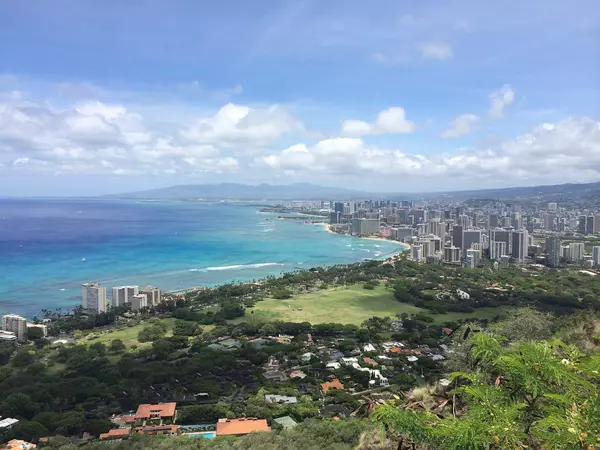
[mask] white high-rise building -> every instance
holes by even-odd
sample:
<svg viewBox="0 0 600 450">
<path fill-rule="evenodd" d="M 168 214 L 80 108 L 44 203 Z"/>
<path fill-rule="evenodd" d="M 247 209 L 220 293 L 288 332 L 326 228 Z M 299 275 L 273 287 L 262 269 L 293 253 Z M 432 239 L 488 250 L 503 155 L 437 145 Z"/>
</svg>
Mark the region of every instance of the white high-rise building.
<svg viewBox="0 0 600 450">
<path fill-rule="evenodd" d="M 106 288 L 101 286 L 96 282 L 92 283 L 86 283 L 82 285 L 82 307 L 87 310 L 98 312 L 105 312 L 108 308 L 108 302 L 106 294 Z"/>
<path fill-rule="evenodd" d="M 501 257 L 507 253 L 507 246 L 505 242 L 501 241 L 491 241 L 490 244 L 490 259 L 500 261 Z"/>
<path fill-rule="evenodd" d="M 120 286 L 112 288 L 112 307 L 122 306 L 126 303 L 131 303 L 131 298 L 135 295 L 139 294 L 139 290 L 138 286 Z"/>
<path fill-rule="evenodd" d="M 141 294 L 145 294 L 147 297 L 148 306 L 155 306 L 162 302 L 162 291 L 157 288 L 153 288 L 152 286 L 148 286 L 138 292 Z"/>
<path fill-rule="evenodd" d="M 595 266 L 597 267 L 600 266 L 600 246 L 595 246 L 594 245 L 592 255 L 594 267 Z"/>
<path fill-rule="evenodd" d="M 423 252 L 423 247 L 420 245 L 413 245 L 411 249 L 411 255 L 413 260 L 417 261 L 421 261 L 424 259 Z"/>
<path fill-rule="evenodd" d="M 131 296 L 130 300 L 131 306 L 132 311 L 137 311 L 148 306 L 148 302 L 147 295 L 145 294 L 136 294 Z"/>
<path fill-rule="evenodd" d="M 449 246 L 444 248 L 444 260 L 449 263 L 459 263 L 460 261 L 460 255 L 461 255 L 459 247 Z"/>
<path fill-rule="evenodd" d="M 2 330 L 8 332 L 14 333 L 16 337 L 19 342 L 23 342 L 27 341 L 27 322 L 26 318 L 13 314 L 7 314 L 2 317 Z"/>
<path fill-rule="evenodd" d="M 557 203 L 553 202 L 549 202 L 551 203 L 548 203 L 548 210 L 551 211 L 556 211 L 557 209 Z"/>
<path fill-rule="evenodd" d="M 571 262 L 577 263 L 581 263 L 584 258 L 584 242 L 574 242 L 569 244 L 569 258 Z"/>
<path fill-rule="evenodd" d="M 467 249 L 466 253 L 466 257 L 467 267 L 472 268 L 479 266 L 481 259 L 481 254 L 480 250 L 472 248 L 471 249 Z"/>
</svg>

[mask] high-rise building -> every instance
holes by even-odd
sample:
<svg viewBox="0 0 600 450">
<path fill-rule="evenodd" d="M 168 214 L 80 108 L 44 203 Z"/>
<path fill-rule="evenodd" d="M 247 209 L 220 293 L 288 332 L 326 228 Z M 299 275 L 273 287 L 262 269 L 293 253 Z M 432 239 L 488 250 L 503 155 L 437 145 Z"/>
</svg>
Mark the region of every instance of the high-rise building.
<svg viewBox="0 0 600 450">
<path fill-rule="evenodd" d="M 479 266 L 481 259 L 481 253 L 478 249 L 471 248 L 466 250 L 466 264 L 468 268 L 475 268 Z"/>
<path fill-rule="evenodd" d="M 334 205 L 334 212 L 341 213 L 339 214 L 344 214 L 344 203 L 342 202 L 335 202 Z"/>
<path fill-rule="evenodd" d="M 16 337 L 19 342 L 27 342 L 27 322 L 26 318 L 13 314 L 7 314 L 2 317 L 2 330 L 8 332 L 14 333 Z"/>
<path fill-rule="evenodd" d="M 500 262 L 499 266 L 502 270 L 503 269 L 509 268 L 510 264 L 510 256 L 508 255 L 504 255 L 500 258 Z"/>
<path fill-rule="evenodd" d="M 466 251 L 471 248 L 472 244 L 477 244 L 481 245 L 482 241 L 482 235 L 481 230 L 463 230 L 461 253 L 466 256 Z"/>
<path fill-rule="evenodd" d="M 161 289 L 157 288 L 153 288 L 152 286 L 148 286 L 143 289 L 140 289 L 139 293 L 147 296 L 147 302 L 149 307 L 155 306 L 162 302 L 162 293 Z"/>
<path fill-rule="evenodd" d="M 556 211 L 557 209 L 557 203 L 553 202 L 549 202 L 548 205 L 548 210 L 551 211 Z"/>
<path fill-rule="evenodd" d="M 130 299 L 131 307 L 132 311 L 139 311 L 139 310 L 148 306 L 148 302 L 147 295 L 145 294 L 133 294 Z"/>
<path fill-rule="evenodd" d="M 492 242 L 504 242 L 506 247 L 504 254 L 510 255 L 512 250 L 512 242 L 511 235 L 512 231 L 503 229 L 495 229 L 490 231 L 490 250 L 492 247 Z M 490 257 L 493 259 L 497 259 L 503 255 L 498 255 L 498 258 Z"/>
<path fill-rule="evenodd" d="M 498 227 L 499 225 L 499 219 L 498 215 L 492 214 L 494 215 L 489 215 L 488 220 L 488 229 L 493 229 Z"/>
<path fill-rule="evenodd" d="M 581 263 L 584 258 L 584 242 L 574 242 L 569 244 L 569 258 L 571 262 L 577 263 Z"/>
<path fill-rule="evenodd" d="M 463 227 L 459 225 L 455 225 L 452 229 L 452 245 L 456 247 L 463 248 Z"/>
<path fill-rule="evenodd" d="M 586 223 L 586 234 L 593 234 L 597 231 L 595 228 L 595 216 L 591 215 L 587 216 Z"/>
<path fill-rule="evenodd" d="M 512 255 L 518 263 L 524 263 L 528 255 L 528 250 L 529 238 L 527 230 L 523 229 L 512 233 Z"/>
<path fill-rule="evenodd" d="M 393 230 L 394 236 L 396 240 L 401 241 L 409 241 L 411 240 L 413 235 L 414 235 L 414 231 L 412 228 L 406 227 L 400 227 L 398 228 Z"/>
<path fill-rule="evenodd" d="M 463 230 L 468 228 L 469 227 L 471 223 L 470 218 L 469 216 L 465 214 L 461 214 L 458 218 L 458 225 L 462 226 Z"/>
<path fill-rule="evenodd" d="M 578 217 L 577 228 L 578 232 L 582 234 L 584 234 L 586 233 L 587 223 L 587 216 L 583 215 Z"/>
<path fill-rule="evenodd" d="M 502 256 L 507 254 L 507 247 L 505 242 L 501 241 L 490 241 L 490 259 L 500 261 L 500 260 Z"/>
<path fill-rule="evenodd" d="M 411 255 L 412 259 L 416 261 L 420 261 L 424 259 L 423 254 L 423 249 L 421 245 L 413 245 L 411 248 Z"/>
<path fill-rule="evenodd" d="M 335 212 L 330 212 L 330 224 L 338 224 L 340 223 L 340 219 L 342 214 L 339 212 L 337 212 L 333 211 Z"/>
<path fill-rule="evenodd" d="M 105 312 L 108 308 L 108 302 L 106 294 L 106 288 L 101 286 L 96 282 L 92 283 L 86 283 L 82 285 L 82 307 L 86 310 L 98 312 Z"/>
<path fill-rule="evenodd" d="M 444 248 L 444 261 L 448 262 L 449 263 L 459 263 L 460 261 L 460 248 L 455 246 L 448 246 Z"/>
<path fill-rule="evenodd" d="M 594 266 L 596 267 L 600 266 L 600 246 L 595 246 L 594 245 L 592 254 L 593 262 Z"/>
<path fill-rule="evenodd" d="M 131 298 L 139 293 L 139 289 L 138 286 L 120 286 L 112 288 L 112 306 L 115 307 L 122 306 L 126 303 L 132 303 Z"/>
</svg>

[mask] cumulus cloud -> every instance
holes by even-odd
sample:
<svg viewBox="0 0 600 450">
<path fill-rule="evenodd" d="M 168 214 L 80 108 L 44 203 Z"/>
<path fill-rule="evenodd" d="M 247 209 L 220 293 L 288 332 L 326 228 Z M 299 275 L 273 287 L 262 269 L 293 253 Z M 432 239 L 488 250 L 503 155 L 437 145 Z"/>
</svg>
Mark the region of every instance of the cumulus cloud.
<svg viewBox="0 0 600 450">
<path fill-rule="evenodd" d="M 227 104 L 213 115 L 189 120 L 189 124 L 178 129 L 150 129 L 141 114 L 129 110 L 123 105 L 90 101 L 61 110 L 29 103 L 18 105 L 14 103 L 0 104 L 0 164 L 22 170 L 39 170 L 55 173 L 111 173 L 119 175 L 140 174 L 184 174 L 237 171 L 240 165 L 233 152 L 239 149 L 272 145 L 282 134 L 303 128 L 301 123 L 280 107 L 251 108 L 247 106 Z"/>
<path fill-rule="evenodd" d="M 414 123 L 406 118 L 406 114 L 403 108 L 399 107 L 392 107 L 379 113 L 374 123 L 370 123 L 358 120 L 346 120 L 342 122 L 341 131 L 342 136 L 349 137 L 358 137 L 373 134 L 403 134 L 412 133 L 416 128 Z"/>
<path fill-rule="evenodd" d="M 515 99 L 515 91 L 509 85 L 505 85 L 500 89 L 494 92 L 490 96 L 490 105 L 489 114 L 491 118 L 496 119 L 500 119 L 504 118 L 504 111 L 506 106 L 512 104 Z"/>
<path fill-rule="evenodd" d="M 441 136 L 445 138 L 454 138 L 463 136 L 467 135 L 472 132 L 479 119 L 476 115 L 472 114 L 464 114 L 457 117 L 451 121 L 449 128 L 442 132 Z"/>
<path fill-rule="evenodd" d="M 331 174 L 364 176 L 385 175 L 421 178 L 432 177 L 459 177 L 476 179 L 482 177 L 496 181 L 518 183 L 559 182 L 578 181 L 600 177 L 600 122 L 587 118 L 571 118 L 552 124 L 543 124 L 514 139 L 504 141 L 489 147 L 466 149 L 451 153 L 432 155 L 411 154 L 397 149 L 382 148 L 371 145 L 358 138 L 335 138 L 323 140 L 311 146 L 299 144 L 261 158 L 257 162 L 272 169 L 280 171 L 290 170 L 304 175 L 316 172 Z"/>
<path fill-rule="evenodd" d="M 419 50 L 423 59 L 430 59 L 445 60 L 450 59 L 454 56 L 452 48 L 449 44 L 441 42 L 432 42 L 419 45 Z"/>
</svg>

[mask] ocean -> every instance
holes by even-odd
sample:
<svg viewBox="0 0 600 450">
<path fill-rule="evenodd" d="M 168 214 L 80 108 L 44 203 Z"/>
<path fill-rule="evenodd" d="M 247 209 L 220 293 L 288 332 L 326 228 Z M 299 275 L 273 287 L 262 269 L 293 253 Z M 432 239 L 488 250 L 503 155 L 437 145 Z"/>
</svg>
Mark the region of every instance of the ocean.
<svg viewBox="0 0 600 450">
<path fill-rule="evenodd" d="M 110 299 L 110 287 L 122 285 L 151 285 L 166 290 L 184 289 L 195 286 L 206 286 L 235 281 L 246 281 L 317 266 L 356 262 L 368 258 L 383 258 L 404 248 L 396 243 L 356 238 L 329 233 L 323 226 L 292 220 L 277 220 L 277 214 L 259 212 L 260 207 L 230 203 L 204 204 L 197 203 L 133 201 L 94 199 L 0 199 L 0 314 L 13 313 L 28 316 L 41 315 L 41 309 L 58 309 L 69 310 L 81 302 L 81 283 L 98 280 L 106 288 Z"/>
</svg>

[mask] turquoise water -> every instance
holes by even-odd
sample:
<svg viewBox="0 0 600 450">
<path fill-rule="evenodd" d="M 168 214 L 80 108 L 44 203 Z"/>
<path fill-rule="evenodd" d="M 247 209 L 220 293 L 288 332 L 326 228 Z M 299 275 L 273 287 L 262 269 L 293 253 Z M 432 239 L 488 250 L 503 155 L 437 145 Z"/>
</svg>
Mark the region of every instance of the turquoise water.
<svg viewBox="0 0 600 450">
<path fill-rule="evenodd" d="M 70 308 L 80 303 L 80 286 L 82 282 L 98 281 L 108 288 L 124 284 L 151 285 L 167 290 L 173 290 L 236 281 L 247 281 L 298 269 L 305 269 L 315 266 L 355 262 L 367 258 L 382 258 L 404 248 L 396 243 L 361 239 L 328 233 L 323 226 L 294 221 L 277 220 L 277 214 L 259 213 L 258 207 L 230 204 L 165 203 L 78 199 L 25 200 L 0 199 L 0 313 L 12 312 L 32 316 L 40 313 L 41 309 Z"/>
</svg>

